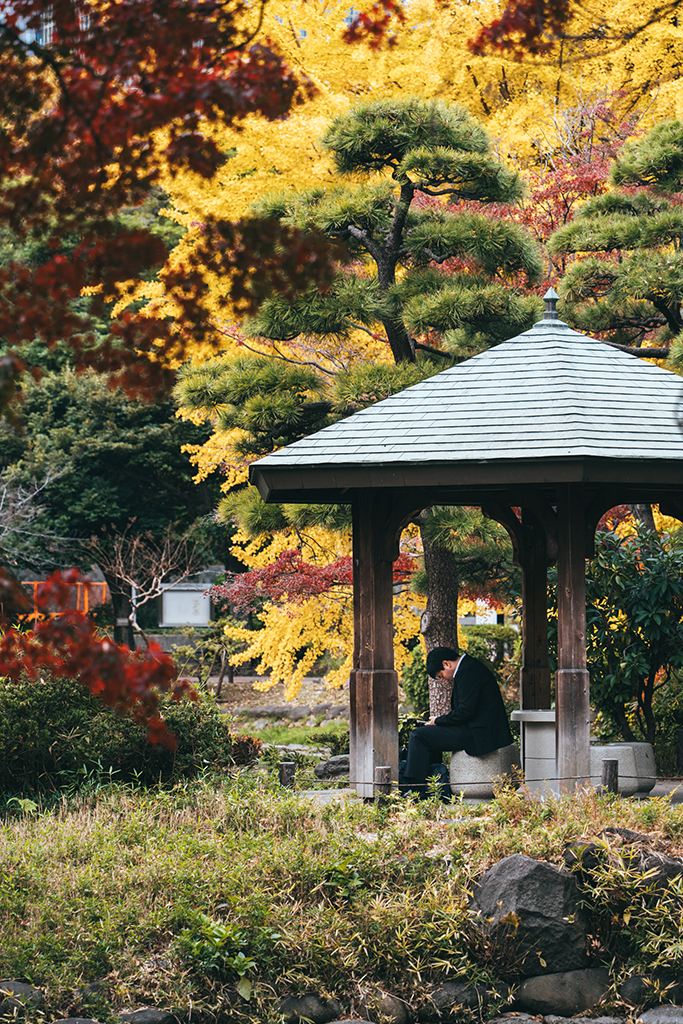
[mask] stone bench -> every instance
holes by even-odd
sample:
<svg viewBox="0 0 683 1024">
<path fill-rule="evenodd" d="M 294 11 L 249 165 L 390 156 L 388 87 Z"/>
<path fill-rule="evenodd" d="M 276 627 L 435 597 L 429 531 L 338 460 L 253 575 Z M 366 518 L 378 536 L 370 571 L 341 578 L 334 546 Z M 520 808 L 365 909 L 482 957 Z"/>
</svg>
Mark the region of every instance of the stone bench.
<svg viewBox="0 0 683 1024">
<path fill-rule="evenodd" d="M 457 751 L 452 754 L 450 762 L 450 784 L 452 793 L 457 795 L 461 793 L 465 799 L 493 799 L 493 783 L 502 776 L 514 776 L 520 765 L 520 756 L 517 744 L 512 744 L 478 757 L 470 756 L 464 751 Z"/>
</svg>

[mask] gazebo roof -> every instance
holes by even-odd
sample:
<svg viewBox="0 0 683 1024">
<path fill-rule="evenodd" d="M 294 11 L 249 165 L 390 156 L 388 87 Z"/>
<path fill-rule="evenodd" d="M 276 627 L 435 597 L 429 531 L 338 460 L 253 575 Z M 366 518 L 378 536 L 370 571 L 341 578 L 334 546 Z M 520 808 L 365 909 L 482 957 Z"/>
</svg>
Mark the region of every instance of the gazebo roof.
<svg viewBox="0 0 683 1024">
<path fill-rule="evenodd" d="M 558 319 L 544 319 L 522 334 L 257 461 L 251 468 L 251 477 L 266 500 L 338 500 L 347 490 L 361 487 L 484 486 L 583 480 L 599 483 L 611 481 L 683 485 L 683 380 L 678 376 L 574 330 Z"/>
</svg>

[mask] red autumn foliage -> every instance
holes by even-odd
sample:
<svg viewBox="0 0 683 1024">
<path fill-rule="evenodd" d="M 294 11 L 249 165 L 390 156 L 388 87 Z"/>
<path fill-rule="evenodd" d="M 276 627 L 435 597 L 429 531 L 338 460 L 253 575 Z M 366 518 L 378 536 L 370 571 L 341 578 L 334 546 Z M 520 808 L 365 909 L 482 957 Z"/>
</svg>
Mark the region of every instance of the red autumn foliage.
<svg viewBox="0 0 683 1024">
<path fill-rule="evenodd" d="M 209 178 L 225 159 L 216 142 L 201 131 L 204 122 L 235 123 L 254 111 L 276 120 L 312 92 L 312 83 L 289 69 L 274 49 L 252 42 L 260 23 L 260 6 L 221 0 L 106 0 L 85 10 L 79 0 L 0 0 L 0 91 L 3 97 L 3 132 L 0 141 L 0 217 L 17 235 L 38 237 L 54 255 L 37 268 L 9 264 L 0 271 L 0 333 L 10 346 L 38 336 L 49 346 L 61 339 L 71 340 L 83 365 L 95 357 L 99 367 L 119 370 L 118 383 L 150 393 L 171 383 L 162 358 L 182 356 L 189 337 L 206 336 L 202 299 L 208 289 L 200 262 L 163 273 L 166 294 L 180 304 L 183 332 L 170 319 L 124 314 L 111 324 L 112 343 L 94 357 L 87 354 L 94 338 L 90 319 L 77 314 L 71 305 L 85 287 L 97 290 L 90 316 L 96 320 L 116 294 L 115 283 L 163 266 L 167 253 L 161 240 L 145 229 L 131 231 L 110 219 L 119 208 L 140 203 L 159 176 L 160 164 Z M 300 288 L 302 276 L 325 289 L 331 277 L 331 263 L 340 253 L 321 238 L 305 238 L 273 223 L 255 225 L 217 221 L 205 227 L 215 271 L 232 275 L 239 306 L 249 312 L 261 297 L 252 287 L 255 262 L 269 284 L 287 294 Z M 3 399 L 19 366 L 9 356 L 0 381 Z M 68 256 L 61 251 L 66 234 L 80 240 Z M 49 33 L 34 39 L 49 24 Z"/>
<path fill-rule="evenodd" d="M 195 697 L 186 680 L 178 681 L 175 663 L 156 643 L 135 652 L 98 635 L 91 619 L 82 613 L 68 608 L 73 585 L 84 580 L 76 570 L 55 573 L 37 588 L 34 602 L 40 617 L 35 620 L 33 602 L 13 577 L 0 567 L 0 675 L 14 679 L 26 676 L 35 680 L 44 672 L 59 678 L 76 679 L 103 702 L 146 726 L 150 741 L 175 748 L 176 740 L 159 714 L 160 694 L 169 692 L 176 701 L 186 695 Z M 50 612 L 55 607 L 65 609 L 57 614 Z"/>
<path fill-rule="evenodd" d="M 351 587 L 353 580 L 353 562 L 351 556 L 344 556 L 324 567 L 304 561 L 298 550 L 292 549 L 282 553 L 275 562 L 265 567 L 240 574 L 233 574 L 228 582 L 210 588 L 210 595 L 214 602 L 226 603 L 238 609 L 247 610 L 255 600 L 264 599 L 275 601 L 285 598 L 294 603 L 300 603 L 311 597 L 330 591 L 337 587 Z M 405 582 L 415 570 L 415 560 L 402 552 L 394 564 L 393 574 L 395 582 Z"/>
<path fill-rule="evenodd" d="M 520 60 L 526 52 L 537 55 L 545 53 L 555 40 L 563 34 L 569 16 L 570 0 L 511 0 L 500 17 L 483 26 L 478 35 L 468 43 L 471 52 L 480 55 L 492 49 L 512 53 Z"/>
<path fill-rule="evenodd" d="M 354 12 L 342 37 L 344 42 L 351 43 L 362 41 L 367 41 L 371 49 L 376 50 L 386 41 L 389 46 L 395 46 L 397 42 L 396 37 L 388 34 L 392 23 L 393 18 L 397 24 L 404 24 L 406 20 L 406 15 L 399 0 L 376 0 L 369 12 Z"/>
</svg>

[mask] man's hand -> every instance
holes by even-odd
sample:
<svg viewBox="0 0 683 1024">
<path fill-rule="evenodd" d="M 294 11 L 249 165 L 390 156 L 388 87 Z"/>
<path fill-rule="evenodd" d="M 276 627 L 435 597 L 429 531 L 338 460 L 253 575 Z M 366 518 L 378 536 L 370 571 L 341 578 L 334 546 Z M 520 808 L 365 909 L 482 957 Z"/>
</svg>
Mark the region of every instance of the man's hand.
<svg viewBox="0 0 683 1024">
<path fill-rule="evenodd" d="M 435 718 L 436 720 L 436 716 L 431 716 L 426 724 L 431 725 L 435 725 L 436 723 Z"/>
</svg>

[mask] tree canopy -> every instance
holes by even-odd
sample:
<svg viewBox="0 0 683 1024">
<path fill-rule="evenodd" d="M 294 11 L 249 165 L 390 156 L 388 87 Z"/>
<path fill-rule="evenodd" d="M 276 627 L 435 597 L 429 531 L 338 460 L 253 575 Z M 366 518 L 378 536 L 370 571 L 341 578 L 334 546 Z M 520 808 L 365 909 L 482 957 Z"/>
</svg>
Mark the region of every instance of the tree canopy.
<svg viewBox="0 0 683 1024">
<path fill-rule="evenodd" d="M 611 176 L 612 190 L 585 203 L 577 212 L 575 219 L 552 235 L 548 245 L 553 256 L 573 254 L 574 259 L 568 266 L 559 290 L 569 319 L 580 329 L 592 334 L 600 334 L 633 351 L 666 357 L 670 344 L 682 334 L 683 266 L 680 249 L 683 232 L 681 180 L 683 173 L 683 122 L 671 121 L 657 124 L 646 137 L 630 141 L 612 165 Z"/>
</svg>

